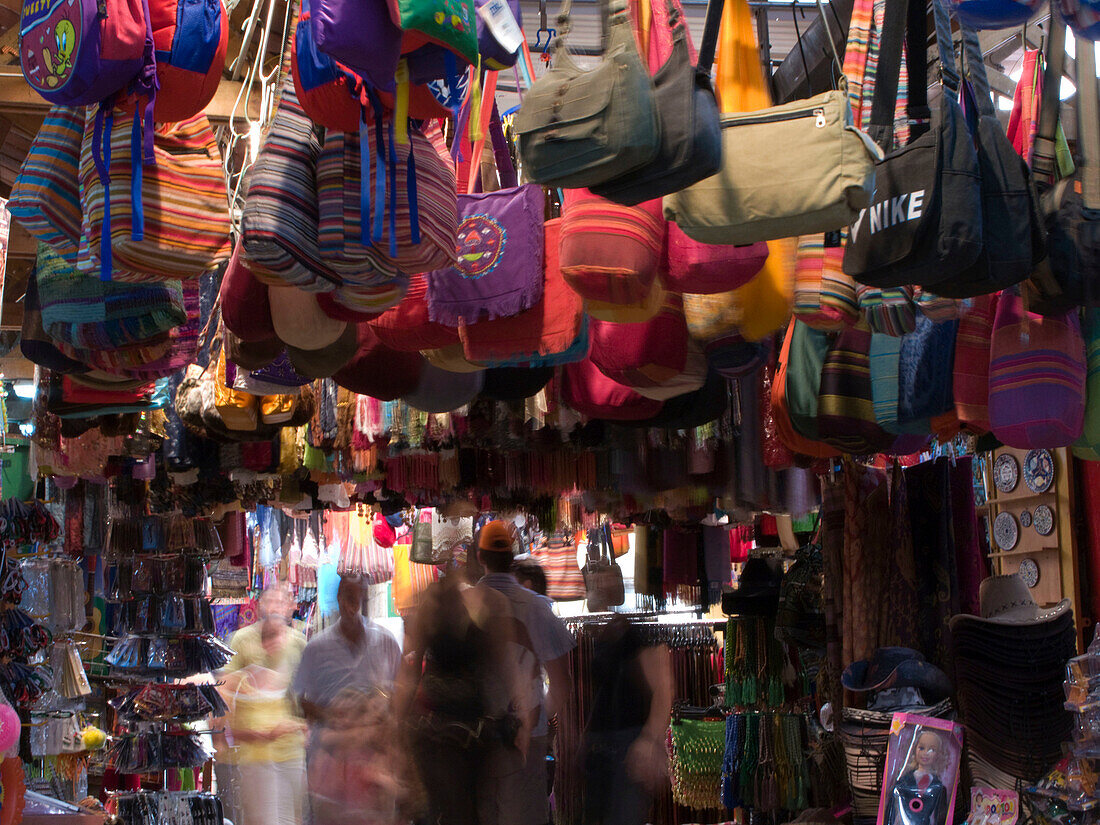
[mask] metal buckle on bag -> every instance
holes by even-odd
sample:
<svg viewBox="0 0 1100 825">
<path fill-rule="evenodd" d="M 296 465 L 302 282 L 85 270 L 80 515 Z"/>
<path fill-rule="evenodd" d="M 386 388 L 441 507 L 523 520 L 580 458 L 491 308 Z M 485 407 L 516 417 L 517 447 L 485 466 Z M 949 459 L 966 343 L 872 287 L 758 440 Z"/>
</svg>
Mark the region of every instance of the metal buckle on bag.
<svg viewBox="0 0 1100 825">
<path fill-rule="evenodd" d="M 824 108 L 814 108 L 813 113 L 815 117 L 815 128 L 822 128 L 827 125 Z"/>
</svg>

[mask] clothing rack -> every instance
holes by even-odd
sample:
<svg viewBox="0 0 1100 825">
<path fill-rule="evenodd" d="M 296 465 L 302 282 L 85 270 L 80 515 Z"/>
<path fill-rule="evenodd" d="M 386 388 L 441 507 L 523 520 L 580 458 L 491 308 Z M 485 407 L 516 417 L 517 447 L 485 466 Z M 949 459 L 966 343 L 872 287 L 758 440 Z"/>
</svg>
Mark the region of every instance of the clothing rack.
<svg viewBox="0 0 1100 825">
<path fill-rule="evenodd" d="M 595 633 L 613 614 L 607 613 L 566 620 L 566 624 L 579 643 L 570 655 L 574 678 L 574 692 L 568 707 L 559 713 L 557 730 L 559 759 L 555 786 L 556 818 L 557 825 L 581 825 L 583 818 L 583 766 L 580 762 L 584 731 L 595 695 L 592 674 Z M 715 634 L 715 621 L 708 619 L 687 619 L 677 622 L 657 622 L 657 613 L 642 612 L 619 615 L 638 619 L 632 623 L 643 633 L 648 644 L 665 644 L 669 648 L 673 677 L 673 701 L 695 705 L 709 705 L 711 687 L 724 680 L 723 650 Z M 721 815 L 719 811 L 697 811 L 674 805 L 669 783 L 659 792 L 647 822 L 657 825 L 709 824 L 718 822 Z"/>
</svg>

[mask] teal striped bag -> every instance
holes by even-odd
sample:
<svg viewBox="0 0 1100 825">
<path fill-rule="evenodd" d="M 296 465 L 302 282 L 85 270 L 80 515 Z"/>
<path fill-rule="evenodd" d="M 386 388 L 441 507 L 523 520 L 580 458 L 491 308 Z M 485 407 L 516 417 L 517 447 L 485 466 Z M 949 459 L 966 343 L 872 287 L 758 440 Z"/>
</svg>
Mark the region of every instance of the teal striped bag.
<svg viewBox="0 0 1100 825">
<path fill-rule="evenodd" d="M 80 151 L 85 128 L 85 109 L 56 106 L 51 108 L 32 143 L 12 188 L 7 208 L 25 229 L 39 241 L 50 245 L 71 262 L 75 262 L 81 231 L 81 210 L 78 180 Z"/>
<path fill-rule="evenodd" d="M 100 280 L 96 271 L 81 272 L 47 244 L 39 244 L 37 258 L 38 291 L 43 327 L 54 340 L 82 350 L 109 350 L 140 343 L 164 334 L 188 321 L 180 280 L 132 283 Z"/>
<path fill-rule="evenodd" d="M 885 430 L 895 434 L 899 432 L 897 419 L 898 401 L 899 362 L 902 343 L 902 338 L 875 332 L 871 337 L 870 354 L 870 366 L 873 406 L 876 423 Z"/>
</svg>

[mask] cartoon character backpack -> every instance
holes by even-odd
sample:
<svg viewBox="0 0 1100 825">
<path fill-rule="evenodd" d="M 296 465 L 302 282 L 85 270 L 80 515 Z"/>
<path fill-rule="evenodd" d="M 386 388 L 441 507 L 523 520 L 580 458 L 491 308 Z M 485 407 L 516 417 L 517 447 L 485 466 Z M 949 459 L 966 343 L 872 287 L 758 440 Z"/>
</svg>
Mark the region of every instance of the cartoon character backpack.
<svg viewBox="0 0 1100 825">
<path fill-rule="evenodd" d="M 20 63 L 26 81 L 50 103 L 68 106 L 93 105 L 123 91 L 155 60 L 152 32 L 146 3 L 142 0 L 23 0 L 20 25 Z"/>
</svg>

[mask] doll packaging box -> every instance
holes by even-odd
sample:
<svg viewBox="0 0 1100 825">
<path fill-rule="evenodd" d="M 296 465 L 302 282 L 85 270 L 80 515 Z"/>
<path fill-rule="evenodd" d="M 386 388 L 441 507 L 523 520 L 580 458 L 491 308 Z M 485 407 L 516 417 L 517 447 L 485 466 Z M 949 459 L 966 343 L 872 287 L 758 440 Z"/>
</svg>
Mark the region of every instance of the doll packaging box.
<svg viewBox="0 0 1100 825">
<path fill-rule="evenodd" d="M 953 722 L 909 713 L 894 713 L 892 720 L 877 821 L 877 825 L 948 825 L 954 821 L 953 817 L 963 745 L 962 726 Z"/>
</svg>

